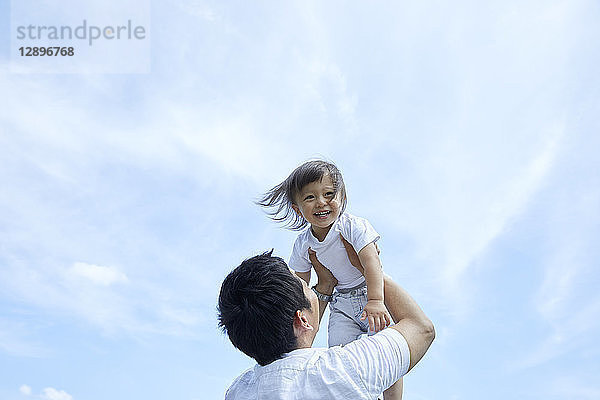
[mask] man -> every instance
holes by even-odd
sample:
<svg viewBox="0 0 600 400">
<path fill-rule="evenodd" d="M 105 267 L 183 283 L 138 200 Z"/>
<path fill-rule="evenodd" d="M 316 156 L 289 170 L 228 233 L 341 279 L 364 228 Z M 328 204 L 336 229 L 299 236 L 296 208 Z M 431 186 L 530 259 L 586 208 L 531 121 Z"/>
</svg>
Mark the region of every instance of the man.
<svg viewBox="0 0 600 400">
<path fill-rule="evenodd" d="M 326 296 L 331 295 L 337 282 L 329 270 L 319 263 L 314 253 L 309 255 L 318 277 L 318 283 L 312 290 L 290 270 L 282 259 L 266 253 L 246 260 L 226 277 L 221 288 L 218 305 L 219 323 L 235 347 L 256 360 L 258 364 L 238 377 L 227 391 L 225 399 L 375 399 L 386 389 L 408 372 L 423 356 L 436 336 L 433 325 L 416 303 L 404 290 L 387 276 L 384 277 L 385 303 L 396 324 L 372 336 L 352 342 L 342 347 L 338 346 L 327 349 L 311 347 L 319 327 L 320 320 L 327 304 Z M 363 273 L 357 254 L 349 243 L 342 239 L 351 263 Z"/>
</svg>

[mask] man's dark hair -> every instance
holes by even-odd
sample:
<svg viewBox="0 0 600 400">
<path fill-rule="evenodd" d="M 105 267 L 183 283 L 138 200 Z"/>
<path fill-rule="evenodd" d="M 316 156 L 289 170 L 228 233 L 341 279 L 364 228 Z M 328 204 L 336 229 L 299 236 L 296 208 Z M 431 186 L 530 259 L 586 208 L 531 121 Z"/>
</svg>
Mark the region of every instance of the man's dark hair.
<svg viewBox="0 0 600 400">
<path fill-rule="evenodd" d="M 292 208 L 292 204 L 296 204 L 296 198 L 304 186 L 313 182 L 320 181 L 326 175 L 330 176 L 333 183 L 335 194 L 339 192 L 342 197 L 341 201 L 340 214 L 344 212 L 347 202 L 345 186 L 341 173 L 333 163 L 322 160 L 313 160 L 304 163 L 298 167 L 282 182 L 265 193 L 256 203 L 261 206 L 268 209 L 267 213 L 274 221 L 281 222 L 288 228 L 294 230 L 300 230 L 305 227 L 308 223 L 302 216 L 297 214 Z"/>
<path fill-rule="evenodd" d="M 218 303 L 218 310 L 219 327 L 227 333 L 233 345 L 247 355 L 253 358 L 262 366 L 280 358 L 283 354 L 297 349 L 297 342 L 293 328 L 294 316 L 297 310 L 310 309 L 311 305 L 304 293 L 302 283 L 291 272 L 282 258 L 273 256 L 271 251 L 245 260 L 226 277 L 221 286 Z"/>
</svg>

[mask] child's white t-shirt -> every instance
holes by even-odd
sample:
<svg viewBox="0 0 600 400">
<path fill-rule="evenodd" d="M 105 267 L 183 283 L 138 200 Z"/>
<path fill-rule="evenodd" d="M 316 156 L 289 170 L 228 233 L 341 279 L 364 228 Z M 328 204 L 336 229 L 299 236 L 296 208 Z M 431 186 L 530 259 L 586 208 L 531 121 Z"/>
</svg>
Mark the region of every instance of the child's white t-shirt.
<svg viewBox="0 0 600 400">
<path fill-rule="evenodd" d="M 378 240 L 380 236 L 366 219 L 344 213 L 335 221 L 322 243 L 314 237 L 310 226 L 299 234 L 294 244 L 289 264 L 292 269 L 298 272 L 309 272 L 312 266 L 308 257 L 308 247 L 312 248 L 316 252 L 318 260 L 331 271 L 338 281 L 337 289 L 345 289 L 357 286 L 364 282 L 364 276 L 350 263 L 344 246 L 339 236 L 341 234 L 354 248 L 357 253 L 367 245 Z"/>
</svg>

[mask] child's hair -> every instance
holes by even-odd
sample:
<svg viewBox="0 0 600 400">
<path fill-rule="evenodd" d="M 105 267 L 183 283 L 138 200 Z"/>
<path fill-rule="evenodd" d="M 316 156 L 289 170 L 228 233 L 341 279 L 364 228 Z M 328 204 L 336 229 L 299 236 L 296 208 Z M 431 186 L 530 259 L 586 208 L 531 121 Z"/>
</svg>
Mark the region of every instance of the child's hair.
<svg viewBox="0 0 600 400">
<path fill-rule="evenodd" d="M 341 173 L 333 163 L 322 160 L 312 160 L 302 164 L 293 171 L 283 182 L 266 192 L 256 204 L 269 209 L 266 211 L 270 218 L 278 222 L 282 223 L 291 230 L 300 230 L 305 227 L 308 223 L 302 216 L 296 213 L 292 207 L 292 204 L 296 204 L 296 198 L 304 186 L 313 182 L 320 181 L 325 175 L 329 175 L 333 183 L 335 194 L 341 193 L 341 201 L 340 214 L 344 212 L 347 202 L 345 187 Z"/>
</svg>

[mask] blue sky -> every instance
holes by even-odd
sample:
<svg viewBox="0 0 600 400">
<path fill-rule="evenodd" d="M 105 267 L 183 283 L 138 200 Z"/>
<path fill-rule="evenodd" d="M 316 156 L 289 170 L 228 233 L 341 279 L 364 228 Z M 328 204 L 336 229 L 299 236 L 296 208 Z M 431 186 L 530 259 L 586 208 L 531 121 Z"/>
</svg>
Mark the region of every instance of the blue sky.
<svg viewBox="0 0 600 400">
<path fill-rule="evenodd" d="M 0 36 L 0 368 L 0 398 L 8 400 L 183 399 L 221 398 L 230 381 L 254 362 L 234 349 L 216 327 L 216 300 L 221 281 L 244 258 L 271 248 L 287 259 L 296 234 L 271 223 L 252 201 L 284 178 L 296 165 L 314 156 L 335 160 L 346 179 L 350 212 L 368 218 L 380 234 L 384 268 L 415 297 L 436 324 L 437 339 L 421 364 L 405 378 L 405 397 L 415 399 L 599 399 L 600 389 L 595 371 L 600 370 L 600 315 L 599 274 L 600 200 L 599 121 L 600 6 L 594 1 L 536 1 L 356 3 L 338 2 L 228 2 L 179 0 L 171 2 L 139 2 L 140 8 L 150 6 L 150 74 L 11 74 L 9 2 L 2 2 Z M 94 1 L 77 5 L 92 16 L 107 17 Z M 315 344 L 325 346 L 325 323 Z"/>
</svg>

